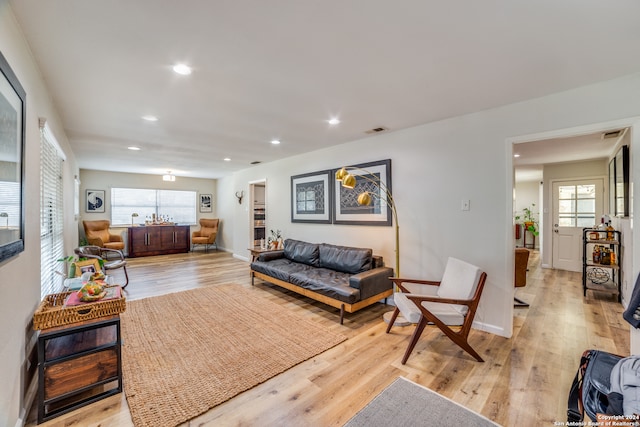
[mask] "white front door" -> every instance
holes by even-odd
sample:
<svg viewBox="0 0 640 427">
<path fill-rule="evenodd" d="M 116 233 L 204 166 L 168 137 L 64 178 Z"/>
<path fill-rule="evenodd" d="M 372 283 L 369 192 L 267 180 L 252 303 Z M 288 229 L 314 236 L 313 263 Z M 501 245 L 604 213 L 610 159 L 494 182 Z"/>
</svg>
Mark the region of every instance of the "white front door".
<svg viewBox="0 0 640 427">
<path fill-rule="evenodd" d="M 582 229 L 592 227 L 599 221 L 603 213 L 604 187 L 604 180 L 599 179 L 592 179 L 553 182 L 552 250 L 553 254 L 553 268 L 578 272 L 582 271 Z"/>
</svg>

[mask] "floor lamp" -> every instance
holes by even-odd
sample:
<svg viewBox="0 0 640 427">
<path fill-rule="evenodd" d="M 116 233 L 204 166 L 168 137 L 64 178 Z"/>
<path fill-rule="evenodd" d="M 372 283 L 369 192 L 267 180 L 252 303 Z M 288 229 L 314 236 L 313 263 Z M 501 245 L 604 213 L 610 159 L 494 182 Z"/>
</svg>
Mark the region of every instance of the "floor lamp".
<svg viewBox="0 0 640 427">
<path fill-rule="evenodd" d="M 363 168 L 346 166 L 336 172 L 336 180 L 340 181 L 342 186 L 349 189 L 355 189 L 357 182 L 356 176 L 348 171 L 360 171 L 366 174 L 359 174 L 358 177 L 369 182 L 379 189 L 384 198 L 379 194 L 368 191 L 364 191 L 359 194 L 357 198 L 358 205 L 370 205 L 374 197 L 387 204 L 391 209 L 395 224 L 395 278 L 400 277 L 400 262 L 399 229 L 398 218 L 394 200 L 390 190 L 380 179 L 372 179 L 375 175 L 371 172 Z M 401 326 L 411 324 L 407 321 L 400 314 L 393 324 Z M 385 321 L 388 323 L 393 312 L 388 312 L 383 316 Z M 394 294 L 395 292 L 395 284 L 394 286 Z"/>
</svg>

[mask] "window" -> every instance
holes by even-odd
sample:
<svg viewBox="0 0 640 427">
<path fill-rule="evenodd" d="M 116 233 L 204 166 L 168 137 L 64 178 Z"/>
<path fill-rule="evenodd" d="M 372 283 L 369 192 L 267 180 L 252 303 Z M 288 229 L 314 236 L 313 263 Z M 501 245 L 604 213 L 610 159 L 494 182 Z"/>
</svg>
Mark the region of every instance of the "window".
<svg viewBox="0 0 640 427">
<path fill-rule="evenodd" d="M 63 202 L 64 198 L 62 181 L 63 167 L 63 158 L 56 141 L 46 124 L 42 123 L 41 130 L 41 157 L 40 161 L 41 195 L 40 205 L 41 215 L 40 223 L 41 233 L 41 297 L 60 291 L 64 278 L 55 272 L 64 270 L 59 260 L 63 256 L 64 237 L 63 230 Z"/>
<path fill-rule="evenodd" d="M 196 224 L 196 191 L 163 190 L 126 188 L 111 188 L 111 224 L 116 225 L 130 225 L 134 219 L 136 223 L 142 223 L 154 214 L 158 217 L 163 217 L 172 222 L 183 224 Z M 132 218 L 132 213 L 138 213 L 137 218 Z"/>
<path fill-rule="evenodd" d="M 558 187 L 559 195 L 559 226 L 564 227 L 591 227 L 595 222 L 596 196 L 596 185 L 563 185 Z"/>
</svg>

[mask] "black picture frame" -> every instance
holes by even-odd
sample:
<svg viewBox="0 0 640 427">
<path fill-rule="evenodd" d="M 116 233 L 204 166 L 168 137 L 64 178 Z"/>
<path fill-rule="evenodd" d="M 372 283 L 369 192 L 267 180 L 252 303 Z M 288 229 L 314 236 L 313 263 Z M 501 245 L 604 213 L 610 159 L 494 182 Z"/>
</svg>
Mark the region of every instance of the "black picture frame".
<svg viewBox="0 0 640 427">
<path fill-rule="evenodd" d="M 354 189 L 343 188 L 338 181 L 334 194 L 334 205 L 333 224 L 359 225 L 392 226 L 392 215 L 391 202 L 388 198 L 387 193 L 392 195 L 391 168 L 391 159 L 347 166 L 347 171 L 356 177 L 356 185 Z M 374 194 L 371 206 L 362 206 L 357 203 L 357 196 L 364 191 Z M 377 185 L 371 180 L 382 183 Z M 334 176 L 339 169 L 332 172 Z"/>
<path fill-rule="evenodd" d="M 629 217 L 629 149 L 628 145 L 623 145 L 616 154 L 615 159 L 615 216 L 620 217 Z"/>
<path fill-rule="evenodd" d="M 609 165 L 609 186 L 608 184 L 609 192 L 609 213 L 613 213 L 615 217 L 616 201 L 616 193 L 615 189 L 616 181 L 616 161 L 615 157 L 610 160 Z"/>
<path fill-rule="evenodd" d="M 4 194 L 0 204 L 0 262 L 13 257 L 24 251 L 24 230 L 25 206 L 24 202 L 25 180 L 24 156 L 26 127 L 25 123 L 26 113 L 26 93 L 5 57 L 0 52 L 0 160 L 0 185 Z"/>
<path fill-rule="evenodd" d="M 105 213 L 105 206 L 106 202 L 105 197 L 105 190 L 93 190 L 87 189 L 86 192 L 85 207 L 85 211 L 89 213 Z"/>
<path fill-rule="evenodd" d="M 332 220 L 333 179 L 331 170 L 326 170 L 293 176 L 291 178 L 291 222 L 296 223 L 313 223 L 330 224 Z"/>
<path fill-rule="evenodd" d="M 213 211 L 212 206 L 212 194 L 200 194 L 199 199 L 199 212 L 204 213 L 210 213 Z"/>
</svg>

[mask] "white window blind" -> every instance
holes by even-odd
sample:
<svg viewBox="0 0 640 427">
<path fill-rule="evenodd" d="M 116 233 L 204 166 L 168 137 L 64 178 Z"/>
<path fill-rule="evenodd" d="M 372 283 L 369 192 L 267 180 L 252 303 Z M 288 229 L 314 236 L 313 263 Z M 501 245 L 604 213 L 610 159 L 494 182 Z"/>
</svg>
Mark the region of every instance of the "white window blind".
<svg viewBox="0 0 640 427">
<path fill-rule="evenodd" d="M 48 294 L 60 292 L 63 282 L 63 277 L 55 272 L 57 271 L 63 272 L 63 264 L 57 260 L 63 257 L 64 240 L 63 229 L 63 186 L 62 182 L 63 158 L 57 147 L 57 142 L 46 126 L 42 122 L 41 131 L 41 157 L 40 161 L 41 195 L 40 205 L 41 215 L 40 225 L 41 231 L 41 296 L 43 297 Z"/>
<path fill-rule="evenodd" d="M 131 225 L 132 220 L 137 224 L 144 223 L 145 219 L 150 219 L 153 214 L 166 218 L 175 223 L 192 225 L 196 223 L 196 191 L 190 191 L 148 189 L 122 188 L 111 188 L 111 225 Z M 132 217 L 132 213 L 137 213 L 138 217 Z"/>
</svg>

